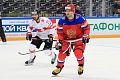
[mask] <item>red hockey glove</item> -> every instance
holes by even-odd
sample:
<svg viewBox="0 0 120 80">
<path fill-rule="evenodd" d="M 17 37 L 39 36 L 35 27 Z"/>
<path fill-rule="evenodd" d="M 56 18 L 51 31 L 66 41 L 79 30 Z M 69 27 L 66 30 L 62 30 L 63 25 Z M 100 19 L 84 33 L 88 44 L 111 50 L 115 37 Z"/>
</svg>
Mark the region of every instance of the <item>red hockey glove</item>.
<svg viewBox="0 0 120 80">
<path fill-rule="evenodd" d="M 49 42 L 53 42 L 53 34 L 49 34 L 48 36 L 49 40 Z"/>
<path fill-rule="evenodd" d="M 85 44 L 90 42 L 89 41 L 90 38 L 88 34 L 84 34 L 82 38 L 82 42 Z"/>
<path fill-rule="evenodd" d="M 56 50 L 60 50 L 62 47 L 62 41 L 60 40 L 56 42 L 55 47 Z"/>
<path fill-rule="evenodd" d="M 26 35 L 26 40 L 27 40 L 31 41 L 32 35 L 32 33 L 31 32 L 27 32 Z"/>
</svg>

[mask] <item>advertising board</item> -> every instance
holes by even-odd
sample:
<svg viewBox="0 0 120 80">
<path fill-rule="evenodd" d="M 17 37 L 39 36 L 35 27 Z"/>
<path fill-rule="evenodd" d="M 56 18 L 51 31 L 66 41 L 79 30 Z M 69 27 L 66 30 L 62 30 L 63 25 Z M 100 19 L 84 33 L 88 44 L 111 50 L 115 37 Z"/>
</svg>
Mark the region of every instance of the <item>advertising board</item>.
<svg viewBox="0 0 120 80">
<path fill-rule="evenodd" d="M 87 18 L 89 24 L 91 29 L 90 30 L 90 37 L 93 38 L 111 38 L 120 37 L 120 18 Z M 25 40 L 25 36 L 26 34 L 29 21 L 33 18 L 29 17 L 11 17 L 9 18 L 2 18 L 2 26 L 4 30 L 5 34 L 7 38 L 7 40 Z M 50 18 L 51 20 L 54 24 L 54 25 L 58 25 L 57 24 L 60 18 Z M 33 36 L 35 31 L 34 29 Z M 54 38 L 57 39 L 57 36 Z"/>
</svg>

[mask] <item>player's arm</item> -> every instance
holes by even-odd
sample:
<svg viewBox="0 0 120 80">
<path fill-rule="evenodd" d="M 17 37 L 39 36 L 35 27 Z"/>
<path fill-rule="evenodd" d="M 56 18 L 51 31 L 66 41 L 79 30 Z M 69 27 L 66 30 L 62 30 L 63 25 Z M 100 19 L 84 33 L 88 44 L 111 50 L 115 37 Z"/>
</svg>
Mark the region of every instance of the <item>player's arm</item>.
<svg viewBox="0 0 120 80">
<path fill-rule="evenodd" d="M 52 22 L 52 21 L 48 19 L 46 22 L 46 27 L 47 25 L 46 30 L 49 30 L 49 34 L 54 34 L 55 27 Z"/>
<path fill-rule="evenodd" d="M 82 30 L 83 28 L 83 33 L 86 34 L 88 34 L 89 36 L 90 32 L 90 27 L 87 21 L 84 17 L 81 17 L 82 24 L 81 25 Z"/>
<path fill-rule="evenodd" d="M 83 31 L 83 36 L 82 40 L 84 44 L 89 42 L 90 36 L 89 38 L 90 31 L 90 27 L 87 21 L 84 17 L 83 18 L 82 16 L 80 20 L 82 21 L 81 27 Z"/>
<path fill-rule="evenodd" d="M 31 22 L 30 22 L 27 28 L 26 39 L 27 40 L 31 40 L 32 36 L 32 31 L 34 27 L 33 27 Z"/>
<path fill-rule="evenodd" d="M 64 36 L 63 29 L 61 19 L 60 19 L 57 25 L 57 30 L 58 40 L 64 40 L 65 38 L 65 34 Z"/>
<path fill-rule="evenodd" d="M 56 50 L 60 50 L 62 47 L 62 42 L 64 39 L 63 29 L 61 25 L 60 25 L 58 21 L 57 30 L 58 40 L 55 45 Z"/>
<path fill-rule="evenodd" d="M 62 43 L 65 38 L 65 36 L 63 32 L 63 29 L 62 24 L 60 19 L 57 26 L 57 30 L 58 40 L 55 45 L 56 50 L 60 50 L 62 47 Z"/>
<path fill-rule="evenodd" d="M 48 34 L 49 42 L 52 42 L 53 41 L 53 37 L 55 32 L 55 26 L 53 26 L 53 24 L 51 20 L 49 19 L 47 19 L 44 24 L 45 24 L 46 28 L 45 26 L 44 30 L 48 30 Z"/>
<path fill-rule="evenodd" d="M 32 20 L 28 25 L 27 30 L 27 32 L 32 32 L 34 28 L 32 24 Z"/>
</svg>

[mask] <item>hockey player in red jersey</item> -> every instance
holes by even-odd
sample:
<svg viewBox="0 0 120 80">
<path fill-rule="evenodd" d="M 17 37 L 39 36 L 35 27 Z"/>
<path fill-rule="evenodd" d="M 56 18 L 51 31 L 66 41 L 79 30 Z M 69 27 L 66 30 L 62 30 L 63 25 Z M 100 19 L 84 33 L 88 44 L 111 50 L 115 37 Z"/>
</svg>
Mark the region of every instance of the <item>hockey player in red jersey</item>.
<svg viewBox="0 0 120 80">
<path fill-rule="evenodd" d="M 65 8 L 65 10 L 66 16 L 65 16 L 59 20 L 57 29 L 58 39 L 58 43 L 57 41 L 55 46 L 57 50 L 59 50 L 58 58 L 57 62 L 57 66 L 56 66 L 57 68 L 51 73 L 54 75 L 55 75 L 59 74 L 64 66 L 64 64 L 66 56 L 69 56 L 71 49 L 73 49 L 75 57 L 76 57 L 78 64 L 78 73 L 79 75 L 83 74 L 84 68 L 83 70 L 84 66 L 84 56 L 83 54 L 85 49 L 86 43 L 88 43 L 90 38 L 89 37 L 90 30 L 90 26 L 89 26 L 87 21 L 82 15 L 76 14 L 75 13 L 75 8 L 73 4 L 68 4 Z"/>
<path fill-rule="evenodd" d="M 28 28 L 28 32 L 26 34 L 26 39 L 28 40 L 32 40 L 29 47 L 30 57 L 30 59 L 25 62 L 25 65 L 29 65 L 33 64 L 36 57 L 35 52 L 36 48 L 38 48 L 38 50 L 43 42 L 45 43 L 45 44 L 43 49 L 45 54 L 51 57 L 51 64 L 55 64 L 54 63 L 56 59 L 56 54 L 51 50 L 52 48 L 53 40 L 53 36 L 55 36 L 55 30 L 53 24 L 50 19 L 49 19 L 45 17 L 40 17 L 40 11 L 38 10 L 36 10 L 32 12 L 33 21 L 32 19 L 30 22 Z M 36 30 L 36 35 L 34 36 L 33 37 L 32 32 L 35 28 Z"/>
</svg>

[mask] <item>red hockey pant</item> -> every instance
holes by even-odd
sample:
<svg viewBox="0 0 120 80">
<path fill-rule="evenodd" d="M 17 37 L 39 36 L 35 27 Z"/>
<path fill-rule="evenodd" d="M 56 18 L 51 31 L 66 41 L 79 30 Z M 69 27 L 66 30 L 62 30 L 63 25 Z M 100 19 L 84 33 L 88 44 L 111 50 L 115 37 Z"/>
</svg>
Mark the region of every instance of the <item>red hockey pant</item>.
<svg viewBox="0 0 120 80">
<path fill-rule="evenodd" d="M 84 44 L 81 41 L 78 41 L 73 44 L 74 47 L 73 52 L 74 51 L 75 58 L 76 57 L 77 61 L 78 62 L 78 65 L 84 65 L 84 56 L 83 56 L 83 53 L 86 45 Z M 58 54 L 57 66 L 61 67 L 62 68 L 64 66 L 65 58 L 66 58 L 67 54 L 70 54 L 70 51 L 71 51 L 69 47 L 69 51 L 66 51 L 67 48 L 68 48 L 69 44 L 68 42 L 63 42 L 64 45 L 62 46 L 61 50 L 59 51 L 59 54 Z M 66 51 L 66 52 L 65 51 Z"/>
</svg>

